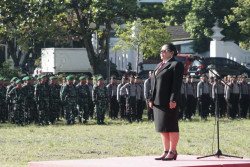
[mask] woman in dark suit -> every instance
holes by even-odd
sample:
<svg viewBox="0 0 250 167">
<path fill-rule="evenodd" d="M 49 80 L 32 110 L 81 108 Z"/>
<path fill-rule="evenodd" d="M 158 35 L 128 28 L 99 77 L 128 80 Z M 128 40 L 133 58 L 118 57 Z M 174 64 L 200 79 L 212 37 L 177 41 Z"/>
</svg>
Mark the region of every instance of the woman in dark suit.
<svg viewBox="0 0 250 167">
<path fill-rule="evenodd" d="M 182 63 L 175 60 L 174 56 L 176 56 L 177 52 L 175 46 L 172 44 L 167 44 L 162 46 L 160 54 L 162 61 L 157 67 L 151 77 L 152 96 L 150 100 L 150 107 L 153 108 L 154 114 L 155 128 L 157 132 L 160 132 L 164 148 L 164 151 L 161 157 L 155 158 L 155 160 L 176 160 L 177 156 L 177 152 L 176 149 L 179 138 L 178 115 L 178 109 L 180 93 L 181 85 L 184 71 L 184 67 Z"/>
</svg>

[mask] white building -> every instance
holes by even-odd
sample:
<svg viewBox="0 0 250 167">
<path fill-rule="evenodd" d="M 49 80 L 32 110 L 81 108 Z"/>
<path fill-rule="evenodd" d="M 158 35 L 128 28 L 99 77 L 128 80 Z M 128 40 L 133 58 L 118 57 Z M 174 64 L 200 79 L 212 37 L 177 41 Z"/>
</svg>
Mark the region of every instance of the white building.
<svg viewBox="0 0 250 167">
<path fill-rule="evenodd" d="M 210 57 L 222 57 L 230 59 L 235 61 L 241 64 L 245 64 L 250 63 L 250 50 L 244 50 L 234 43 L 235 42 L 229 41 L 221 41 L 224 37 L 225 36 L 220 33 L 223 29 L 219 27 L 218 26 L 218 22 L 216 22 L 214 27 L 212 29 L 214 33 L 211 37 L 214 40 L 210 42 Z"/>
</svg>

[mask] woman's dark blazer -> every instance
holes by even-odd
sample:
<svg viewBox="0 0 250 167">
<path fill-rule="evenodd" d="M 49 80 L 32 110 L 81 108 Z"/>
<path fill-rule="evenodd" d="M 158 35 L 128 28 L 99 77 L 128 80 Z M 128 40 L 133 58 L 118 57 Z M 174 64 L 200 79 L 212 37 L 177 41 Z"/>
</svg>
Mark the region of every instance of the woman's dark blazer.
<svg viewBox="0 0 250 167">
<path fill-rule="evenodd" d="M 165 108 L 165 107 L 169 109 L 169 102 L 174 100 L 177 104 L 178 107 L 178 102 L 180 95 L 181 86 L 183 77 L 184 69 L 183 63 L 176 61 L 173 56 L 166 64 L 164 64 L 158 71 L 156 75 L 154 71 L 151 77 L 151 87 L 152 93 L 151 100 L 155 106 L 160 106 Z M 161 63 L 159 63 L 155 70 L 159 67 Z"/>
</svg>

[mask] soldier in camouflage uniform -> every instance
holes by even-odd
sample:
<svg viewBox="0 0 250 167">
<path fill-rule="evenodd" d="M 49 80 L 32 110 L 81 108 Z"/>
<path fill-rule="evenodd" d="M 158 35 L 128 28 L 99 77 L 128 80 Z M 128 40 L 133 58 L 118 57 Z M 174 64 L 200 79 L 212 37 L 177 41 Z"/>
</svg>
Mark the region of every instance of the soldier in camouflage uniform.
<svg viewBox="0 0 250 167">
<path fill-rule="evenodd" d="M 77 91 L 74 85 L 73 84 L 74 76 L 70 76 L 72 75 L 66 77 L 67 81 L 67 84 L 62 88 L 61 95 L 61 101 L 65 104 L 64 109 L 65 107 L 65 113 L 64 115 L 66 118 L 68 126 L 70 124 L 74 124 L 75 122 L 75 116 L 77 115 L 74 115 L 77 110 L 76 106 L 77 104 Z"/>
<path fill-rule="evenodd" d="M 14 118 L 16 125 L 23 125 L 24 119 L 24 111 L 23 104 L 24 96 L 22 88 L 22 83 L 20 79 L 16 81 L 17 86 L 12 89 L 9 94 L 11 95 L 7 98 L 12 98 L 13 100 L 13 104 Z"/>
<path fill-rule="evenodd" d="M 14 120 L 14 118 L 13 107 L 11 98 L 9 98 L 9 94 L 11 90 L 15 87 L 16 87 L 15 81 L 19 79 L 17 77 L 13 77 L 10 82 L 11 82 L 11 84 L 7 86 L 7 90 L 6 97 L 8 99 L 7 101 L 7 105 L 9 118 L 9 122 L 11 123 L 15 123 Z"/>
<path fill-rule="evenodd" d="M 88 85 L 86 84 L 86 80 L 87 76 L 81 76 L 79 79 L 80 83 L 78 84 L 76 88 L 77 88 L 77 92 L 78 98 L 77 102 L 78 104 L 78 117 L 79 123 L 82 123 L 82 119 L 83 117 L 83 122 L 84 124 L 88 122 L 87 121 L 89 117 L 89 103 L 91 99 L 90 98 L 90 91 Z"/>
<path fill-rule="evenodd" d="M 51 110 L 50 115 L 50 122 L 53 124 L 57 118 L 58 120 L 59 118 L 61 107 L 60 93 L 61 87 L 58 83 L 57 77 L 53 76 L 52 76 L 48 79 L 50 79 L 50 112 Z"/>
<path fill-rule="evenodd" d="M 100 75 L 97 79 L 98 83 L 94 86 L 92 94 L 92 98 L 94 105 L 95 103 L 96 114 L 97 124 L 104 124 L 105 113 L 107 106 L 108 100 L 108 96 L 106 87 L 103 84 L 103 77 L 101 76 Z"/>
<path fill-rule="evenodd" d="M 50 87 L 47 83 L 47 79 L 45 75 L 41 75 L 40 77 L 41 81 L 42 82 L 38 83 L 35 89 L 35 97 L 37 104 L 39 119 L 39 125 L 49 125 L 49 120 L 50 112 L 49 108 L 50 104 L 49 102 L 50 98 Z"/>
<path fill-rule="evenodd" d="M 7 90 L 5 86 L 4 85 L 4 80 L 5 80 L 4 78 L 0 78 L 0 121 L 3 123 L 5 123 L 6 119 L 6 94 Z"/>
<path fill-rule="evenodd" d="M 36 111 L 36 104 L 34 96 L 35 88 L 31 83 L 31 77 L 24 77 L 23 80 L 25 82 L 23 88 L 22 88 L 24 96 L 24 119 L 26 124 L 30 124 L 34 119 L 37 123 L 37 115 L 39 115 L 35 113 Z M 36 121 L 35 119 L 36 117 Z"/>
<path fill-rule="evenodd" d="M 5 120 L 3 122 L 4 124 L 7 119 L 8 121 L 8 108 L 6 99 L 7 91 L 8 80 L 6 78 L 2 78 L 2 92 L 4 96 L 5 101 L 4 102 L 4 106 L 2 107 L 4 107 L 2 111 L 3 111 L 3 119 Z"/>
</svg>

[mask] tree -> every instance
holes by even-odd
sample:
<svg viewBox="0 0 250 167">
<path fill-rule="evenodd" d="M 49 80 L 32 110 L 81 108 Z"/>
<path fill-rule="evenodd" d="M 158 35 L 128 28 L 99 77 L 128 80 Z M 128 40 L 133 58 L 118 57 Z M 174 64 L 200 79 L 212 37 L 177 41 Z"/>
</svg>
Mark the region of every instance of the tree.
<svg viewBox="0 0 250 167">
<path fill-rule="evenodd" d="M 225 17 L 226 23 L 230 26 L 235 23 L 239 25 L 241 31 L 240 32 L 243 37 L 240 41 L 240 46 L 244 49 L 250 49 L 250 0 L 238 0 L 237 5 L 238 3 L 238 6 L 232 8 L 233 14 L 230 15 Z"/>
<path fill-rule="evenodd" d="M 21 54 L 26 53 L 26 58 L 21 66 L 24 64 L 30 53 L 33 53 L 33 57 L 36 58 L 35 53 L 39 52 L 38 55 L 40 55 L 40 50 L 41 46 L 45 46 L 46 41 L 58 41 L 62 38 L 66 37 L 67 32 L 63 31 L 64 30 L 56 21 L 55 23 L 53 17 L 60 9 L 59 5 L 52 0 L 42 1 L 16 0 L 9 1 L 5 0 L 0 0 L 0 20 L 2 23 L 0 26 L 0 41 L 8 44 L 8 53 L 12 58 L 14 62 L 14 66 L 18 68 Z M 17 51 L 20 54 L 16 54 Z"/>
<path fill-rule="evenodd" d="M 233 40 L 238 42 L 244 37 L 239 31 L 239 27 L 236 23 L 229 26 L 226 23 L 224 17 L 232 14 L 231 8 L 236 7 L 237 3 L 233 0 L 227 0 L 225 3 L 225 0 L 182 0 L 184 1 L 179 0 L 175 1 L 176 0 L 170 0 L 164 4 L 165 9 L 168 11 L 165 20 L 167 24 L 174 25 L 183 25 L 185 30 L 190 33 L 192 38 L 196 40 L 194 50 L 200 53 L 206 51 L 208 48 L 210 39 L 209 38 L 213 33 L 211 29 L 214 25 L 215 21 L 218 20 L 220 26 L 224 29 L 222 32 L 225 36 L 225 40 Z M 201 45 L 200 41 L 203 39 L 205 39 Z M 183 9 L 183 12 L 178 12 L 178 11 Z"/>
<path fill-rule="evenodd" d="M 83 40 L 83 45 L 87 51 L 89 60 L 94 74 L 103 73 L 103 68 L 101 68 L 100 64 L 103 64 L 104 60 L 108 58 L 107 53 L 109 49 L 109 44 L 111 25 L 114 23 L 122 24 L 126 20 L 135 18 L 135 14 L 137 9 L 136 2 L 135 0 L 101 0 L 72 0 L 64 3 L 65 10 L 66 11 L 58 15 L 58 19 L 62 21 L 61 22 L 72 35 L 79 38 Z M 93 32 L 98 32 L 99 40 L 99 49 L 96 53 L 91 40 Z M 90 26 L 94 23 L 95 26 Z M 99 28 L 105 26 L 101 29 Z"/>
<path fill-rule="evenodd" d="M 133 47 L 138 51 L 138 55 L 136 56 L 139 56 L 139 51 L 143 51 L 143 57 L 146 59 L 150 57 L 155 57 L 159 55 L 159 52 L 162 45 L 171 42 L 171 37 L 169 33 L 166 28 L 164 23 L 161 23 L 157 20 L 152 18 L 150 19 L 146 19 L 144 20 L 138 19 L 135 21 L 126 23 L 126 29 L 124 30 L 120 28 L 118 29 L 117 34 L 121 39 L 115 47 L 114 49 L 116 49 L 120 48 L 125 49 Z M 138 60 L 137 62 L 137 70 L 138 68 Z"/>
</svg>

